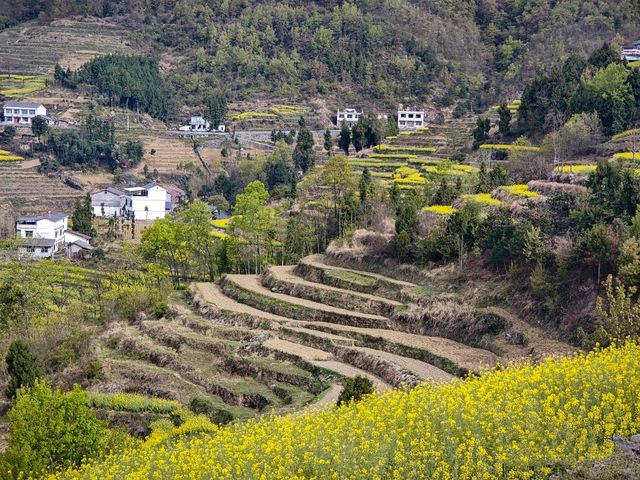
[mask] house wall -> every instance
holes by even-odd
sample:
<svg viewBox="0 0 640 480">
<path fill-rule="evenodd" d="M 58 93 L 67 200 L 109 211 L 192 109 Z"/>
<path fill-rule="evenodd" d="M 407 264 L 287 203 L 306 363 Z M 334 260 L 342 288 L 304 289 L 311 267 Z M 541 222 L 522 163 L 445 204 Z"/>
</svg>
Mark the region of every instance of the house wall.
<svg viewBox="0 0 640 480">
<path fill-rule="evenodd" d="M 5 122 L 15 123 L 22 124 L 32 124 L 32 119 L 38 116 L 46 116 L 46 108 L 41 105 L 36 108 L 24 108 L 22 107 L 18 108 L 10 107 L 12 108 L 5 107 L 4 112 Z"/>
<path fill-rule="evenodd" d="M 357 124 L 362 113 L 363 112 L 358 112 L 354 110 L 348 110 L 342 111 L 338 110 L 337 113 L 337 126 L 339 127 L 344 122 L 350 128 Z"/>
<path fill-rule="evenodd" d="M 153 187 L 147 191 L 149 196 L 143 196 L 127 195 L 125 201 L 125 210 L 128 215 L 133 215 L 136 220 L 152 220 L 164 218 L 166 213 L 165 207 L 166 205 L 167 193 L 165 189 L 160 187 Z"/>
<path fill-rule="evenodd" d="M 104 210 L 104 216 L 106 217 L 121 216 L 122 214 L 122 208 L 125 202 L 125 197 L 116 195 L 110 192 L 100 191 L 91 195 L 91 201 L 93 214 L 98 217 L 103 217 L 102 211 Z"/>
<path fill-rule="evenodd" d="M 401 130 L 413 130 L 420 127 L 424 126 L 425 111 L 407 110 L 398 110 L 398 128 Z"/>
<path fill-rule="evenodd" d="M 52 257 L 54 252 L 49 247 L 48 251 L 42 252 L 47 249 L 40 247 L 34 247 L 32 252 L 28 247 L 20 246 L 18 249 L 19 256 L 24 257 L 30 257 L 34 259 L 48 258 Z"/>
<path fill-rule="evenodd" d="M 29 231 L 33 232 L 30 238 L 36 238 L 55 239 L 55 245 L 54 250 L 57 251 L 61 248 L 64 242 L 64 233 L 67 229 L 67 217 L 66 219 L 55 222 L 45 219 L 40 220 L 34 224 L 17 224 L 16 229 L 18 236 L 22 238 L 29 238 L 26 233 Z"/>
</svg>

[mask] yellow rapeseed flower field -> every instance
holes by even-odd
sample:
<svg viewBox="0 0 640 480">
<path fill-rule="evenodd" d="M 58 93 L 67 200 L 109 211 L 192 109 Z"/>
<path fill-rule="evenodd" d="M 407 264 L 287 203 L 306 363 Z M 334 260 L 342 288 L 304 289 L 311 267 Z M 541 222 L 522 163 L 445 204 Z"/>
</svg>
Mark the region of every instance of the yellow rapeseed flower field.
<svg viewBox="0 0 640 480">
<path fill-rule="evenodd" d="M 289 416 L 267 416 L 219 429 L 201 417 L 191 418 L 175 430 L 165 429 L 154 432 L 143 444 L 76 471 L 68 471 L 52 475 L 49 480 L 112 479 L 142 480 L 153 479 L 260 479 L 268 480 L 339 479 L 521 480 L 546 478 L 557 464 L 570 466 L 581 460 L 603 458 L 613 453 L 612 434 L 626 436 L 640 431 L 640 347 L 630 343 L 623 347 L 562 359 L 548 359 L 537 365 L 512 366 L 442 385 L 423 384 L 411 390 L 393 390 L 381 396 L 373 395 L 356 404 Z"/>
</svg>

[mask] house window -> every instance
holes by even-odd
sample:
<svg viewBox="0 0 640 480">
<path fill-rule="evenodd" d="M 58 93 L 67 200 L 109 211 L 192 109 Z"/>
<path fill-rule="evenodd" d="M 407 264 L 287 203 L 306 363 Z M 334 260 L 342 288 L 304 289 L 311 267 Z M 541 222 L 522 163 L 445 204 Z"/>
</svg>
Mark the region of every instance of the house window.
<svg viewBox="0 0 640 480">
<path fill-rule="evenodd" d="M 405 113 L 401 113 L 400 116 L 400 118 L 406 118 L 406 114 Z"/>
<path fill-rule="evenodd" d="M 34 253 L 35 251 L 35 247 L 31 246 L 27 246 L 26 249 L 27 252 L 30 253 Z"/>
<path fill-rule="evenodd" d="M 47 247 L 41 247 L 41 253 L 49 253 L 49 249 L 51 248 Z"/>
<path fill-rule="evenodd" d="M 30 116 L 31 115 L 35 115 L 35 110 L 31 109 L 29 111 Z"/>
<path fill-rule="evenodd" d="M 33 233 L 35 233 L 31 230 L 25 230 L 24 233 L 26 238 L 33 238 Z"/>
<path fill-rule="evenodd" d="M 408 113 L 408 118 L 414 118 L 414 114 L 410 113 L 409 115 Z"/>
<path fill-rule="evenodd" d="M 22 109 L 21 112 L 22 114 L 27 115 L 28 115 L 29 112 L 28 109 Z"/>
</svg>

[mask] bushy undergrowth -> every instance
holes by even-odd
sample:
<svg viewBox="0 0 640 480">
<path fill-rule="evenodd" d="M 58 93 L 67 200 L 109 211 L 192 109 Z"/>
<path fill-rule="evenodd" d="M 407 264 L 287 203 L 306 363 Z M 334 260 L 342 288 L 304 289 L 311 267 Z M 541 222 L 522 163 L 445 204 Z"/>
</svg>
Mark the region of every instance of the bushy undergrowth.
<svg viewBox="0 0 640 480">
<path fill-rule="evenodd" d="M 394 390 L 383 396 L 370 396 L 358 403 L 303 415 L 263 418 L 219 429 L 202 418 L 189 419 L 176 429 L 154 433 L 142 446 L 110 457 L 106 462 L 54 475 L 50 479 L 181 478 L 258 478 L 281 479 L 322 478 L 473 479 L 523 479 L 542 478 L 583 460 L 604 458 L 613 452 L 612 434 L 626 436 L 637 432 L 640 419 L 637 400 L 640 390 L 640 348 L 632 343 L 624 347 L 558 360 L 549 359 L 540 364 L 505 368 L 480 376 L 439 386 L 424 384 L 410 391 Z"/>
</svg>

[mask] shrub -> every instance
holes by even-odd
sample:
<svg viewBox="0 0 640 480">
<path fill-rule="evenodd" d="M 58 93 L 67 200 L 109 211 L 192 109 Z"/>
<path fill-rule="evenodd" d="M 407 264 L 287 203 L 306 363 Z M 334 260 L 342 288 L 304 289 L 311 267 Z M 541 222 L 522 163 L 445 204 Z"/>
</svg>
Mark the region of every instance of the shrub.
<svg viewBox="0 0 640 480">
<path fill-rule="evenodd" d="M 37 363 L 36 359 L 27 345 L 20 340 L 16 340 L 10 345 L 6 359 L 8 372 L 10 376 L 10 380 L 5 390 L 7 397 L 13 399 L 20 388 L 33 386 L 37 379 L 41 377 L 43 373 Z"/>
<path fill-rule="evenodd" d="M 224 425 L 234 420 L 234 416 L 226 410 L 216 408 L 210 400 L 203 398 L 195 397 L 190 400 L 189 408 L 193 413 L 206 415 L 212 422 L 218 425 Z"/>
<path fill-rule="evenodd" d="M 484 193 L 470 195 L 463 195 L 462 200 L 474 202 L 482 205 L 493 206 L 497 206 L 501 205 L 500 200 L 493 198 L 490 194 Z"/>
<path fill-rule="evenodd" d="M 526 198 L 539 196 L 540 194 L 537 192 L 529 190 L 528 185 L 524 184 L 515 184 L 517 185 L 502 186 L 498 189 L 504 191 L 511 195 L 521 197 L 526 197 Z"/>
<path fill-rule="evenodd" d="M 421 208 L 424 213 L 425 212 L 435 213 L 439 215 L 450 215 L 456 212 L 458 210 L 450 205 L 432 205 Z"/>
<path fill-rule="evenodd" d="M 96 418 L 89 408 L 87 394 L 76 385 L 70 392 L 63 393 L 59 390 L 53 390 L 49 384 L 43 381 L 38 381 L 30 388 L 21 389 L 18 393 L 14 406 L 7 415 L 11 428 L 8 453 L 17 466 L 32 475 L 61 468 L 77 467 L 85 460 L 101 455 L 110 442 L 110 433 L 105 422 Z M 12 477 L 0 475 L 3 479 Z"/>
<path fill-rule="evenodd" d="M 348 403 L 352 401 L 358 402 L 365 396 L 370 394 L 374 391 L 372 382 L 369 378 L 361 376 L 352 377 L 347 379 L 343 390 L 340 394 L 337 401 L 338 406 Z"/>
</svg>

